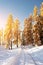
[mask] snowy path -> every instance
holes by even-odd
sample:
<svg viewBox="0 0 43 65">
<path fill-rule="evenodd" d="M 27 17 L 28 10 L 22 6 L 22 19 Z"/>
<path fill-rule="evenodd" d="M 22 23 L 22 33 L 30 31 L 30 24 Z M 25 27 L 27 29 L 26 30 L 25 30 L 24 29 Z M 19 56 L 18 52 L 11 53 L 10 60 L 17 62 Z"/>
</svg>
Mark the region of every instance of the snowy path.
<svg viewBox="0 0 43 65">
<path fill-rule="evenodd" d="M 13 56 L 6 60 L 3 64 L 4 65 L 35 65 L 35 64 L 30 55 L 25 52 L 24 49 L 21 49 L 20 53 L 19 53 L 15 56 Z M 19 49 L 18 50 L 19 52 Z"/>
<path fill-rule="evenodd" d="M 37 65 L 43 65 L 43 46 L 39 46 L 41 47 L 34 48 L 33 51 L 31 48 L 32 53 L 31 51 L 31 56 L 32 56 L 34 60 Z"/>
<path fill-rule="evenodd" d="M 25 49 L 26 53 L 31 55 L 32 58 L 35 63 L 35 65 L 43 65 L 43 46 L 38 46 L 40 47 L 35 47 L 31 49 Z"/>
<path fill-rule="evenodd" d="M 31 56 L 29 55 L 31 54 L 27 54 L 24 49 L 21 49 L 21 52 L 18 58 L 17 57 L 17 61 L 16 65 L 35 65 L 35 64 Z"/>
<path fill-rule="evenodd" d="M 27 48 L 23 49 L 25 48 L 18 48 L 11 50 L 5 50 L 4 48 L 0 48 L 0 65 L 43 65 L 43 46 L 39 47 L 35 47 L 31 49 Z"/>
<path fill-rule="evenodd" d="M 33 59 L 30 54 L 31 53 L 26 53 L 25 49 L 24 51 L 25 55 L 24 53 L 25 58 L 24 56 L 25 60 L 25 65 L 36 65 Z"/>
<path fill-rule="evenodd" d="M 9 65 L 6 63 L 10 63 L 15 62 L 16 63 L 17 58 L 21 52 L 21 49 L 19 47 L 17 50 L 17 48 L 13 50 L 7 50 L 2 47 L 0 49 L 0 65 L 5 65 L 3 64 L 7 65 L 5 64 Z M 18 51 L 19 51 L 19 52 L 18 53 Z"/>
</svg>

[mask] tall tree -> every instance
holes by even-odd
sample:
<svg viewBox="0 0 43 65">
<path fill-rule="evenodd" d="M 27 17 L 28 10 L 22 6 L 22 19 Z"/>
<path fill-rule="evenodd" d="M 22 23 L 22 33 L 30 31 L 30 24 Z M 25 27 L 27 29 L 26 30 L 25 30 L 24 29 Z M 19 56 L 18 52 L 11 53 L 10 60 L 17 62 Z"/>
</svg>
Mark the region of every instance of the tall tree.
<svg viewBox="0 0 43 65">
<path fill-rule="evenodd" d="M 26 44 L 31 44 L 32 42 L 32 33 L 31 32 L 32 26 L 31 22 L 32 24 L 31 20 L 32 22 L 32 16 L 30 16 L 30 17 L 24 20 L 24 36 L 25 44 L 28 45 Z"/>
<path fill-rule="evenodd" d="M 4 38 L 6 42 L 6 47 L 9 47 L 10 43 L 13 44 L 11 43 L 12 39 L 12 30 L 13 18 L 11 14 L 10 14 L 7 21 L 6 27 L 4 33 Z"/>
<path fill-rule="evenodd" d="M 41 29 L 40 30 L 40 34 L 41 44 L 43 44 L 43 1 L 40 8 L 40 14 L 39 19 L 41 26 L 40 24 Z"/>
<path fill-rule="evenodd" d="M 40 8 L 40 16 L 42 16 L 43 18 L 43 1 Z"/>
<path fill-rule="evenodd" d="M 0 30 L 0 44 L 1 46 L 3 39 L 2 41 L 3 36 L 2 38 L 3 34 L 3 32 L 4 31 Z"/>
<path fill-rule="evenodd" d="M 21 39 L 20 38 L 20 23 L 18 19 L 17 18 L 14 22 L 14 42 L 17 46 L 18 48 L 18 44 L 19 44 Z"/>
<path fill-rule="evenodd" d="M 40 34 L 40 29 L 41 29 L 39 20 L 39 16 L 38 15 L 34 18 L 36 19 L 32 21 L 34 21 L 33 24 L 32 28 L 33 32 L 33 33 L 34 45 L 41 45 Z"/>
</svg>

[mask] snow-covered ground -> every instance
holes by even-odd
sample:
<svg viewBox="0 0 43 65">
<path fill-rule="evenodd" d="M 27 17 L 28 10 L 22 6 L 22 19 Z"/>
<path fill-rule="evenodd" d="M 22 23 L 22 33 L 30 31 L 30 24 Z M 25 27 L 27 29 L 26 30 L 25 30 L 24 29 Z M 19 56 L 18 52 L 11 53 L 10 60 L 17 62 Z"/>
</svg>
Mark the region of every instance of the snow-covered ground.
<svg viewBox="0 0 43 65">
<path fill-rule="evenodd" d="M 43 65 L 43 46 L 41 46 L 37 47 L 39 46 L 29 49 L 26 49 L 25 52 L 31 55 L 32 58 L 36 65 Z"/>
<path fill-rule="evenodd" d="M 4 47 L 0 46 L 0 65 L 43 65 L 43 46 L 36 47 L 32 47 L 32 48 L 26 46 L 25 48 L 23 47 L 19 48 L 21 47 L 17 48 L 13 48 L 12 50 L 5 49 Z"/>
</svg>

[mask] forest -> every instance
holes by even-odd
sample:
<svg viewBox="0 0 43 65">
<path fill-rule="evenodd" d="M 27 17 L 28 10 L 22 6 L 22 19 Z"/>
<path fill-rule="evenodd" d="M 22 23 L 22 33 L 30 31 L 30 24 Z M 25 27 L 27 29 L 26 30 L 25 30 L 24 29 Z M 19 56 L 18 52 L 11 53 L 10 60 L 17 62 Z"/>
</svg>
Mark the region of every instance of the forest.
<svg viewBox="0 0 43 65">
<path fill-rule="evenodd" d="M 9 48 L 11 45 L 11 50 L 12 48 L 12 44 L 17 45 L 17 47 L 20 45 L 30 45 L 31 44 L 35 46 L 36 45 L 41 46 L 39 45 L 43 45 L 43 1 L 41 5 L 39 10 L 36 5 L 35 7 L 34 5 L 34 8 L 33 13 L 29 15 L 29 17 L 24 19 L 24 27 L 22 31 L 20 27 L 20 22 L 18 18 L 14 20 L 13 17 L 13 15 L 11 14 L 9 15 L 7 20 L 6 25 L 4 30 L 0 30 L 0 45 L 5 45 L 5 48 Z M 38 11 L 39 11 L 39 12 L 38 13 Z"/>
</svg>

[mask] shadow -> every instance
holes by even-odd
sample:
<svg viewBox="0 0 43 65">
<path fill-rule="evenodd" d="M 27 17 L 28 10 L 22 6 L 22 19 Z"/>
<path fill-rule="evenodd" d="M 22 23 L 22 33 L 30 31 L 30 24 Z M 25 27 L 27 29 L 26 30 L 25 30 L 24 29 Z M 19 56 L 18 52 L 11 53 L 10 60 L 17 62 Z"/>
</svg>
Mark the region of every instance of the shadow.
<svg viewBox="0 0 43 65">
<path fill-rule="evenodd" d="M 36 63 L 41 65 L 42 63 L 43 65 L 43 48 L 41 49 L 37 49 L 37 52 L 35 49 L 35 52 L 32 52 L 31 55 L 33 59 L 34 59 Z"/>
</svg>

